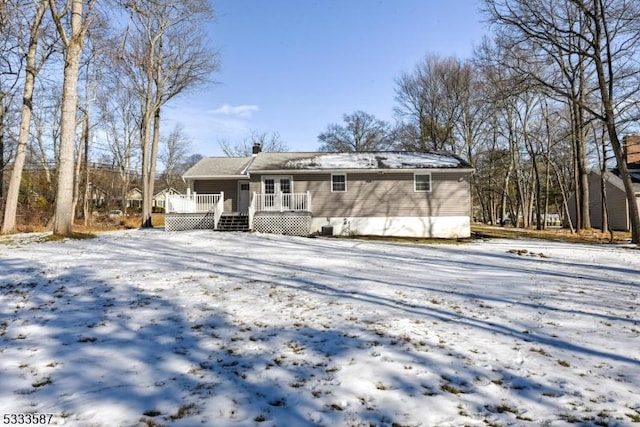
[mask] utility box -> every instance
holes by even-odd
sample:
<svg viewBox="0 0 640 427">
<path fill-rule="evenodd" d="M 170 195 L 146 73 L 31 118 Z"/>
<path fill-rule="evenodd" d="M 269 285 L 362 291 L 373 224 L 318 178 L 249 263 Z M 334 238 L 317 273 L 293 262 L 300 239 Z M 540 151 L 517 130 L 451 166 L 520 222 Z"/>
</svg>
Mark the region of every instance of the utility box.
<svg viewBox="0 0 640 427">
<path fill-rule="evenodd" d="M 329 236 L 333 235 L 333 226 L 328 225 L 330 226 L 322 226 L 321 229 L 321 235 L 325 236 Z"/>
</svg>

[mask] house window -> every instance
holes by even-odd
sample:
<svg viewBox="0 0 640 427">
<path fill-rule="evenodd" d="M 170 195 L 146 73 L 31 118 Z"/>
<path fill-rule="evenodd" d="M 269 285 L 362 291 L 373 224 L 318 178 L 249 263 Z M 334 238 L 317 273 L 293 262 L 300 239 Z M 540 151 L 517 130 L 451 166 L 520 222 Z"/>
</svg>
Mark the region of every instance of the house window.
<svg viewBox="0 0 640 427">
<path fill-rule="evenodd" d="M 264 179 L 264 193 L 267 194 L 274 194 L 275 192 L 275 180 L 270 178 L 268 179 Z"/>
<path fill-rule="evenodd" d="M 431 174 L 414 174 L 414 192 L 431 192 Z"/>
<path fill-rule="evenodd" d="M 249 187 L 250 188 L 248 183 L 242 183 L 240 187 L 241 191 L 249 191 Z"/>
<path fill-rule="evenodd" d="M 335 174 L 331 176 L 331 191 L 334 192 L 346 192 L 346 174 Z"/>
</svg>

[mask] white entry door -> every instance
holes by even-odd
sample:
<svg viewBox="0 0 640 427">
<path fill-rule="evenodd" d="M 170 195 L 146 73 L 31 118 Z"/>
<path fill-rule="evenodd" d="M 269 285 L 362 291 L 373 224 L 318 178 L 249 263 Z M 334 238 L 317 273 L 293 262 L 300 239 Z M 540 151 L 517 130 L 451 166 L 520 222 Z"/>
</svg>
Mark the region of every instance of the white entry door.
<svg viewBox="0 0 640 427">
<path fill-rule="evenodd" d="M 238 184 L 238 213 L 247 213 L 249 208 L 250 198 L 249 183 L 240 181 Z"/>
<path fill-rule="evenodd" d="M 291 204 L 292 182 L 291 177 L 265 177 L 263 180 L 263 191 L 265 199 L 264 203 L 266 209 L 281 210 L 285 210 L 289 209 Z"/>
</svg>

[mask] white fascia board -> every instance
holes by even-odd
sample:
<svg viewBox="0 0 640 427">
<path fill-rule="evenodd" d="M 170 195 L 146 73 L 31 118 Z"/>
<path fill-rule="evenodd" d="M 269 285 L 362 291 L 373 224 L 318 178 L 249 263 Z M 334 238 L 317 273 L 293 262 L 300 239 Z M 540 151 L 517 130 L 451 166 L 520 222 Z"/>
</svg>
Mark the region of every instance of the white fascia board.
<svg viewBox="0 0 640 427">
<path fill-rule="evenodd" d="M 200 176 L 187 176 L 183 177 L 183 179 L 192 181 L 195 180 L 217 180 L 240 179 L 249 179 L 249 175 L 229 175 L 219 176 L 204 175 Z"/>
</svg>

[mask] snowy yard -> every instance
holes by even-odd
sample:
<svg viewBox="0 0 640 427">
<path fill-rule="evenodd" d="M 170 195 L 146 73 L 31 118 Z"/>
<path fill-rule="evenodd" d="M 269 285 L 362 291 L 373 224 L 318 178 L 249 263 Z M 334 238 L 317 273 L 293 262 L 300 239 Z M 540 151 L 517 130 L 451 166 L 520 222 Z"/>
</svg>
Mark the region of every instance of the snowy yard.
<svg viewBox="0 0 640 427">
<path fill-rule="evenodd" d="M 135 230 L 102 234 L 92 241 L 34 242 L 36 235 L 0 238 L 0 415 L 33 412 L 52 415 L 51 424 L 75 426 L 231 426 L 412 426 L 595 425 L 623 426 L 640 424 L 640 251 L 631 248 L 519 240 L 497 240 L 455 245 L 418 245 L 335 239 L 314 239 L 201 231 L 173 233 Z"/>
</svg>

